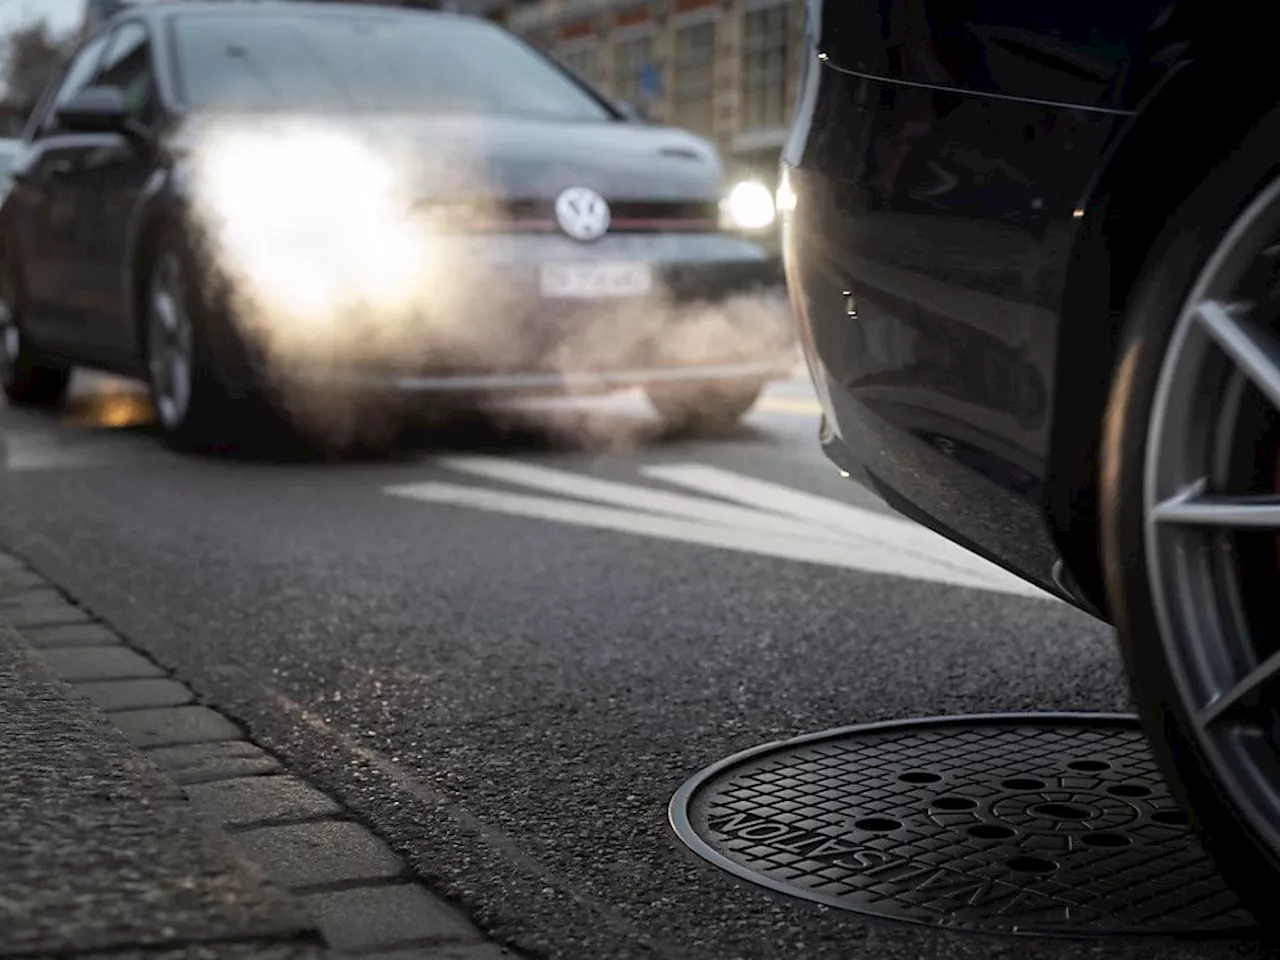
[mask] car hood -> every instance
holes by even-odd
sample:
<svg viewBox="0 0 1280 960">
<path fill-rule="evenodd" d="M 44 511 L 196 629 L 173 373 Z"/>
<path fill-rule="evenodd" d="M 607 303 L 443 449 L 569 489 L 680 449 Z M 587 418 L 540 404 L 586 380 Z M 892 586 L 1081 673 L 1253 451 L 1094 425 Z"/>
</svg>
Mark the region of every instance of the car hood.
<svg viewBox="0 0 1280 960">
<path fill-rule="evenodd" d="M 553 199 L 568 187 L 588 187 L 609 198 L 659 202 L 701 201 L 719 197 L 724 189 L 724 169 L 716 150 L 708 141 L 674 128 L 623 122 L 560 122 L 497 118 L 409 118 L 400 117 L 350 118 L 193 119 L 177 130 L 170 143 L 176 154 L 189 156 L 230 133 L 256 135 L 284 144 L 291 138 L 315 138 L 316 144 L 334 143 L 333 137 L 349 138 L 395 159 L 420 198 L 469 196 L 531 200 Z M 281 149 L 281 158 L 300 155 L 297 149 Z M 315 164 L 324 164 L 325 156 L 315 154 Z"/>
</svg>

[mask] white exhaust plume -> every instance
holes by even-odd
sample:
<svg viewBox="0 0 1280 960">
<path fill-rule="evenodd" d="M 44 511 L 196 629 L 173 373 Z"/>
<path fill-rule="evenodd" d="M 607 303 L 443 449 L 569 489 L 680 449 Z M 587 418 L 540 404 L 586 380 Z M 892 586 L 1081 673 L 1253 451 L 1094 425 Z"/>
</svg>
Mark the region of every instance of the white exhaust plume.
<svg viewBox="0 0 1280 960">
<path fill-rule="evenodd" d="M 369 427 L 367 400 L 323 385 L 376 370 L 548 371 L 553 372 L 725 363 L 784 354 L 792 338 L 784 297 L 743 295 L 718 304 L 679 304 L 664 290 L 642 300 L 594 303 L 589 311 L 545 305 L 494 286 L 492 271 L 485 277 L 484 259 L 468 253 L 500 238 L 468 234 L 458 219 L 496 220 L 483 164 L 437 161 L 433 168 L 410 142 L 361 134 L 336 123 L 270 120 L 214 123 L 200 134 L 191 153 L 190 186 L 204 254 L 242 331 L 267 360 L 274 382 L 307 428 L 321 428 L 339 442 Z M 532 265 L 515 261 L 509 267 L 513 278 Z"/>
</svg>

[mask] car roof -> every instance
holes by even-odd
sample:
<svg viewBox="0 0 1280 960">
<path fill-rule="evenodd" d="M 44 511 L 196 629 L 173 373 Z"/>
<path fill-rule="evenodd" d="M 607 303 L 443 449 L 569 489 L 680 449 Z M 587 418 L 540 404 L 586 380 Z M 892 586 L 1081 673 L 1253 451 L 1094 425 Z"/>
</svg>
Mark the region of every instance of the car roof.
<svg viewBox="0 0 1280 960">
<path fill-rule="evenodd" d="M 361 2 L 344 3 L 332 2 L 307 2 L 303 0 L 150 0 L 150 2 L 136 0 L 111 18 L 109 23 L 125 17 L 163 20 L 185 14 L 233 14 L 238 16 L 288 13 L 309 16 L 347 16 L 355 14 L 367 18 L 416 18 L 429 17 L 485 22 L 481 19 L 462 14 Z"/>
</svg>

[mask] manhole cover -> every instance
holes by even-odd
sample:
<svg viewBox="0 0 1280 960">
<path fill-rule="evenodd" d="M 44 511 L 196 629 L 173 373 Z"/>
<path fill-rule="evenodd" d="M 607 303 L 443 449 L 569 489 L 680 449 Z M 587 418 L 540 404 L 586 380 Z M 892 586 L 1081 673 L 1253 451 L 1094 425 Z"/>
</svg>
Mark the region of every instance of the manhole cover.
<svg viewBox="0 0 1280 960">
<path fill-rule="evenodd" d="M 671 801 L 671 821 L 679 837 L 702 857 L 739 877 L 769 889 L 849 911 L 918 923 L 989 932 L 1068 935 L 1239 932 L 1254 922 L 1222 882 L 1163 783 L 1134 718 L 1120 716 L 1041 714 L 928 719 L 850 727 L 750 750 L 715 764 L 686 783 Z"/>
</svg>

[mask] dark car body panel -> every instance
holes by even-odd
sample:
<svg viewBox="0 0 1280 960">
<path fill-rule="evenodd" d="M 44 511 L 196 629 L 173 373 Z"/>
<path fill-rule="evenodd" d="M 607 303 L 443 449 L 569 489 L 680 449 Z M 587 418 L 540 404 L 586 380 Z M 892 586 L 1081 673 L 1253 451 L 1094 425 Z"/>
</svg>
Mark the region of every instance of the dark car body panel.
<svg viewBox="0 0 1280 960">
<path fill-rule="evenodd" d="M 272 13 L 302 16 L 437 17 L 452 15 L 341 4 L 160 2 L 132 8 L 101 27 L 96 36 L 106 35 L 126 24 L 144 24 L 148 30 L 158 126 L 147 136 L 118 133 L 27 133 L 13 189 L 0 206 L 0 230 L 7 255 L 20 265 L 30 339 L 57 356 L 130 375 L 145 375 L 140 326 L 141 268 L 147 244 L 163 224 L 189 224 L 193 210 L 192 153 L 214 127 L 230 123 L 242 131 L 260 125 L 269 132 L 286 122 L 345 132 L 373 147 L 384 147 L 420 166 L 414 200 L 425 206 L 462 199 L 493 203 L 521 221 L 512 233 L 502 229 L 445 238 L 460 248 L 469 244 L 468 265 L 492 290 L 529 295 L 539 259 L 601 260 L 625 255 L 648 262 L 676 299 L 715 298 L 761 285 L 782 289 L 780 256 L 758 241 L 718 230 L 718 201 L 724 190 L 724 168 L 710 143 L 680 130 L 613 119 L 591 122 L 391 115 L 283 116 L 264 111 L 228 118 L 190 111 L 182 104 L 170 27 L 175 16 Z M 614 205 L 614 230 L 595 243 L 572 242 L 555 224 L 554 201 L 564 189 L 576 186 L 596 189 Z M 669 225 L 662 218 L 674 210 L 681 220 Z"/>
<path fill-rule="evenodd" d="M 834 66 L 874 76 L 927 85 L 1064 104 L 1123 111 L 1136 109 L 1186 54 L 1189 42 L 1201 26 L 1192 19 L 1205 5 L 1154 0 L 1027 3 L 966 0 L 849 0 L 824 5 L 821 48 Z"/>
<path fill-rule="evenodd" d="M 887 495 L 899 509 L 1083 608 L 1105 615 L 1092 530 L 1096 517 L 1090 463 L 1110 371 L 1116 300 L 1124 295 L 1120 260 L 1141 261 L 1141 247 L 1124 247 L 1109 197 L 1121 169 L 1151 163 L 1138 146 L 1153 128 L 1170 137 L 1173 88 L 1185 110 L 1209 59 L 1224 54 L 1223 29 L 1208 22 L 1204 3 L 1065 4 L 948 3 L 919 0 L 833 0 L 810 3 L 805 81 L 783 162 L 797 201 L 784 230 L 786 267 L 802 341 L 826 413 L 822 442 L 831 458 Z M 1245 56 L 1238 65 L 1240 80 L 1218 78 L 1204 94 L 1217 99 L 1261 65 Z M 1089 360 L 1062 376 L 1063 357 L 1084 350 Z M 1164 107 L 1163 125 L 1146 122 Z"/>
</svg>

